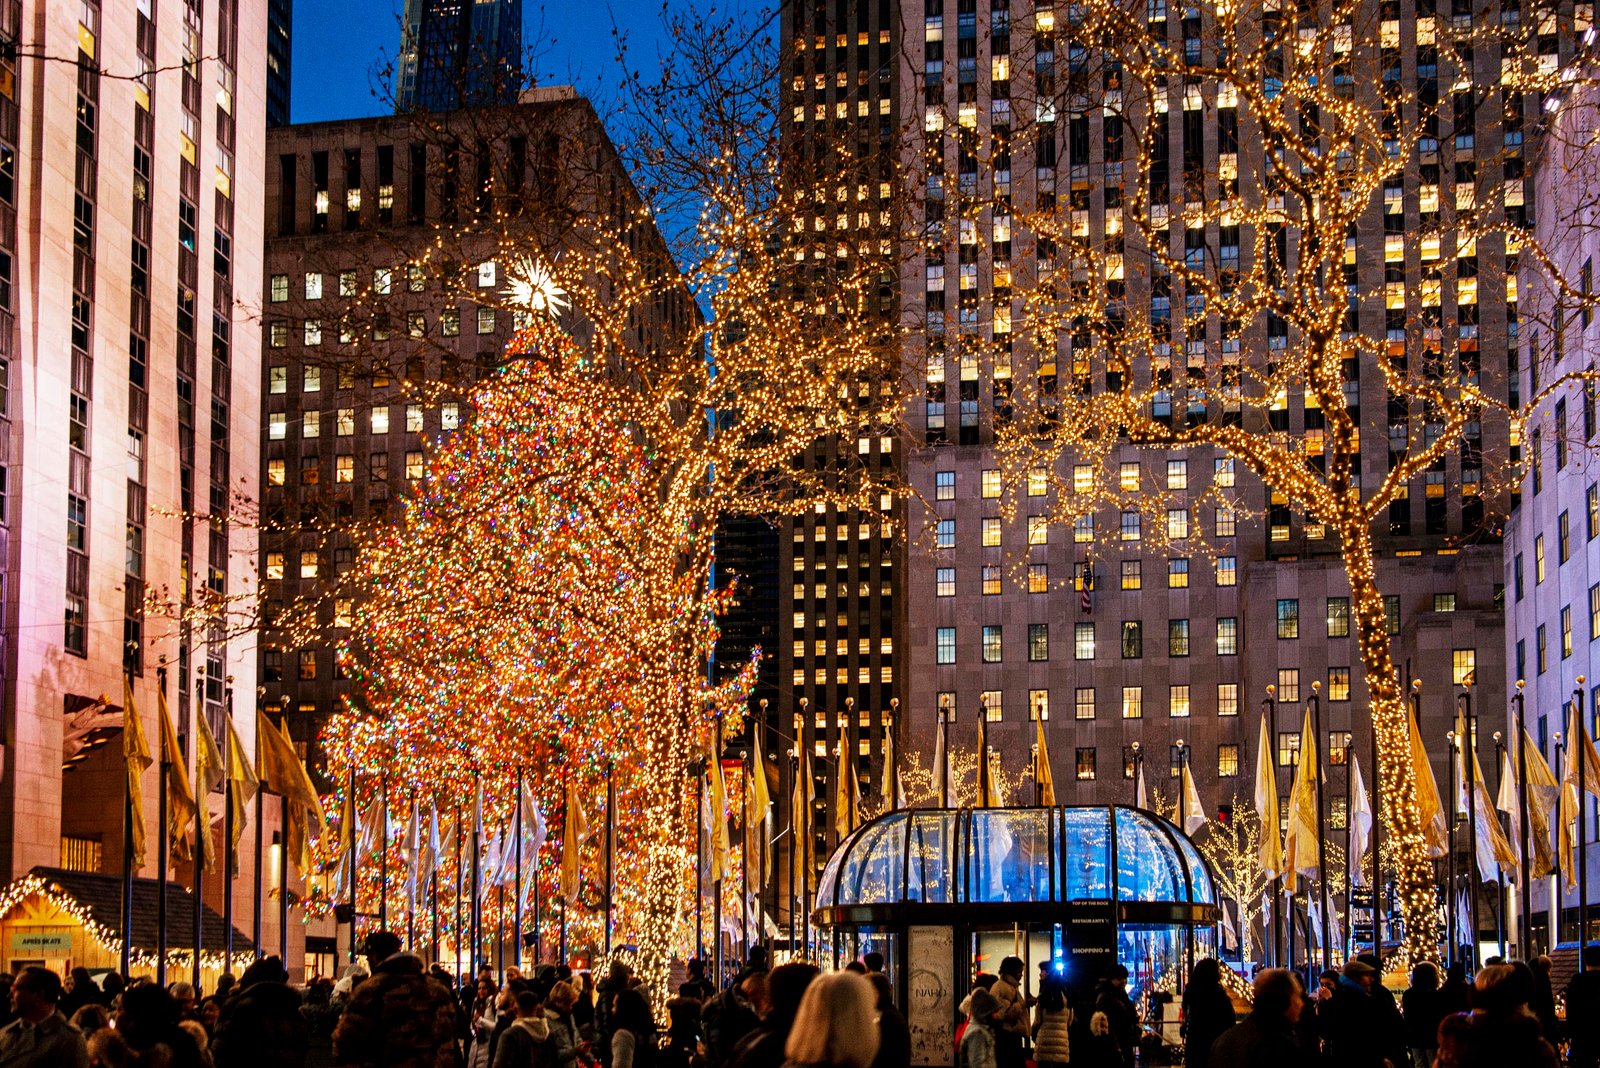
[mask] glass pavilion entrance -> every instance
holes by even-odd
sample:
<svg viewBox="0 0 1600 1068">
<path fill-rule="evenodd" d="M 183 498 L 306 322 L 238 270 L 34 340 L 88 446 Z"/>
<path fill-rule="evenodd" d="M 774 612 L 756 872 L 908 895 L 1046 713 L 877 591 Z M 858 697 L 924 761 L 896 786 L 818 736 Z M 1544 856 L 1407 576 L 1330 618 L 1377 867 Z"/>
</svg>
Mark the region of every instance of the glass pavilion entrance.
<svg viewBox="0 0 1600 1068">
<path fill-rule="evenodd" d="M 997 972 L 1002 957 L 1022 957 L 1031 989 L 1042 961 L 1066 979 L 1076 996 L 1086 996 L 1114 962 L 1128 967 L 1133 998 L 1172 981 L 1195 956 L 1213 955 L 1218 912 L 1215 882 L 1200 852 L 1178 828 L 1150 812 L 1117 806 L 912 810 L 890 812 L 860 827 L 830 858 L 819 885 L 815 914 L 820 944 L 837 965 L 873 949 L 882 952 L 913 1034 L 913 1065 L 949 1065 L 958 1007 L 977 971 Z"/>
</svg>

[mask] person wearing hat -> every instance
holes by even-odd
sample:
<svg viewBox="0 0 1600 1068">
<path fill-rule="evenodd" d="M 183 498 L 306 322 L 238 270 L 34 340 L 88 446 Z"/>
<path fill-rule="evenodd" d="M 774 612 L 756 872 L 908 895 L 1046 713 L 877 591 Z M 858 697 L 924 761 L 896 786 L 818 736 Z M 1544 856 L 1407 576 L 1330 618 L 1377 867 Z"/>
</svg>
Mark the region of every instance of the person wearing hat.
<svg viewBox="0 0 1600 1068">
<path fill-rule="evenodd" d="M 1350 959 L 1344 966 L 1333 994 L 1320 1007 L 1320 1028 L 1324 1047 L 1322 1052 L 1326 1061 L 1344 1068 L 1386 1068 L 1388 1029 L 1372 990 L 1378 979 L 1377 969 L 1362 959 Z"/>
<path fill-rule="evenodd" d="M 988 989 L 980 987 L 973 990 L 967 1001 L 968 1021 L 959 1047 L 958 1068 L 996 1068 L 996 1056 L 994 1026 L 994 1016 L 1000 1009 L 1000 1003 Z"/>
<path fill-rule="evenodd" d="M 357 985 L 333 1035 L 334 1064 L 376 1068 L 454 1068 L 460 1061 L 456 1042 L 458 1017 L 454 998 L 449 989 L 427 975 L 420 957 L 400 952 L 400 939 L 389 931 L 376 931 L 367 936 L 362 948 L 372 970 L 372 978 Z"/>
</svg>

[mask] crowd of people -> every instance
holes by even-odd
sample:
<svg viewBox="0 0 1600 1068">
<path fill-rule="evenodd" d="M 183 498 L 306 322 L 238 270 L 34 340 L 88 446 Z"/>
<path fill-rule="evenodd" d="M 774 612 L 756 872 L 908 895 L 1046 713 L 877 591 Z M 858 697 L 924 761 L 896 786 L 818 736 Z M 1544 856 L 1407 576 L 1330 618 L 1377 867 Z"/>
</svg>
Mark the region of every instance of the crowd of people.
<svg viewBox="0 0 1600 1068">
<path fill-rule="evenodd" d="M 42 966 L 0 978 L 0 1068 L 683 1068 L 909 1068 L 912 1037 L 879 953 L 870 952 L 833 974 L 798 960 L 770 968 L 760 946 L 720 990 L 694 960 L 658 1022 L 649 992 L 625 964 L 615 961 L 597 982 L 589 971 L 542 964 L 527 975 L 511 967 L 501 983 L 487 966 L 459 986 L 446 971 L 402 950 L 398 937 L 382 930 L 367 936 L 360 964 L 336 984 L 323 978 L 295 988 L 278 957 L 258 959 L 236 979 L 225 974 L 207 996 L 185 981 L 162 985 L 74 969 L 66 980 Z M 1259 971 L 1242 1020 L 1217 960 L 1196 961 L 1182 989 L 1181 1062 L 1190 1068 L 1498 1068 L 1559 1068 L 1563 1048 L 1573 1068 L 1600 1068 L 1600 945 L 1584 949 L 1584 967 L 1566 988 L 1565 1021 L 1558 1016 L 1549 960 L 1491 962 L 1470 978 L 1459 962 L 1442 975 L 1432 963 L 1418 963 L 1399 999 L 1380 982 L 1376 959 L 1364 954 L 1320 975 L 1314 991 L 1292 970 Z M 1172 1062 L 1158 1031 L 1144 1027 L 1122 966 L 1112 964 L 1091 990 L 1074 989 L 1047 961 L 1030 992 L 1022 959 L 1013 956 L 973 979 L 949 1053 L 956 1068 L 1122 1068 Z"/>
</svg>

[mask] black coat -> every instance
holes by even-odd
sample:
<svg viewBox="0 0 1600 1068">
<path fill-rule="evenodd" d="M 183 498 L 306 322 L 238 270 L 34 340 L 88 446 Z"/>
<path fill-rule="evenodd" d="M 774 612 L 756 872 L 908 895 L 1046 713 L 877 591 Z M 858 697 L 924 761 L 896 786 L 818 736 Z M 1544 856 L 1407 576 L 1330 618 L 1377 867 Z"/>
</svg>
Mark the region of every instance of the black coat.
<svg viewBox="0 0 1600 1068">
<path fill-rule="evenodd" d="M 879 1047 L 871 1068 L 909 1068 L 911 1055 L 911 1038 L 908 1024 L 904 1016 L 892 1005 L 887 1005 L 880 1011 L 878 1023 Z"/>
<path fill-rule="evenodd" d="M 1236 1013 L 1231 999 L 1220 985 L 1190 986 L 1183 999 L 1184 1016 L 1185 1062 L 1186 1068 L 1208 1068 L 1212 1046 L 1219 1037 L 1236 1024 Z"/>
<path fill-rule="evenodd" d="M 300 995 L 282 982 L 263 981 L 253 983 L 225 1001 L 210 1048 L 216 1068 L 299 1068 L 307 1063 L 311 1026 L 302 1012 Z"/>
<path fill-rule="evenodd" d="M 1308 1061 L 1288 1019 L 1253 1012 L 1242 1022 L 1229 1029 L 1215 1041 L 1209 1052 L 1209 1063 L 1230 1068 L 1300 1068 Z"/>
<path fill-rule="evenodd" d="M 1390 1042 L 1382 1015 L 1382 1007 L 1373 997 L 1352 981 L 1341 979 L 1332 996 L 1319 1004 L 1318 1017 L 1328 1063 L 1347 1068 L 1381 1068 L 1385 1059 L 1390 1057 Z"/>
</svg>

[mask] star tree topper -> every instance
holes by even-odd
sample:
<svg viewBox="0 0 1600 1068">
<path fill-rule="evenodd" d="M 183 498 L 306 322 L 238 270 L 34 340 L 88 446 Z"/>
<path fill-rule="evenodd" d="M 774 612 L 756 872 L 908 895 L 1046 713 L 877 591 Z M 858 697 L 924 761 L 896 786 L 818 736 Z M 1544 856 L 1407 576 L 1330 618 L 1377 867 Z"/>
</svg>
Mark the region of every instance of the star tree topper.
<svg viewBox="0 0 1600 1068">
<path fill-rule="evenodd" d="M 509 286 L 501 292 L 508 302 L 531 313 L 541 313 L 553 318 L 571 308 L 571 302 L 566 293 L 556 282 L 550 268 L 531 256 L 522 256 L 508 267 Z"/>
</svg>

